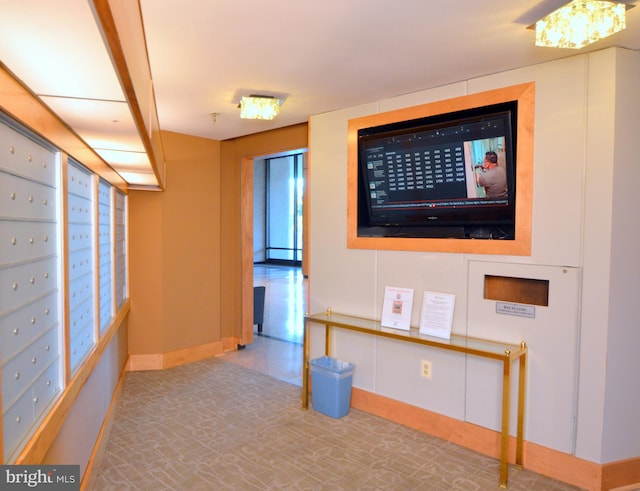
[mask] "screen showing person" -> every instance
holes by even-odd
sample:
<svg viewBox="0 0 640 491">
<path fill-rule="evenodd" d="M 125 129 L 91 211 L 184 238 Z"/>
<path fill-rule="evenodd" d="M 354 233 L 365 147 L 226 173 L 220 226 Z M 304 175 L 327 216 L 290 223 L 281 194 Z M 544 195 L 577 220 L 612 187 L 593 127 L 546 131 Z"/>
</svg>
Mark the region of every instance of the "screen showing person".
<svg viewBox="0 0 640 491">
<path fill-rule="evenodd" d="M 485 153 L 484 160 L 480 170 L 480 174 L 478 178 L 478 184 L 483 187 L 487 198 L 502 198 L 507 196 L 507 183 L 506 172 L 504 168 L 498 165 L 498 157 L 495 151 L 489 151 Z"/>
</svg>

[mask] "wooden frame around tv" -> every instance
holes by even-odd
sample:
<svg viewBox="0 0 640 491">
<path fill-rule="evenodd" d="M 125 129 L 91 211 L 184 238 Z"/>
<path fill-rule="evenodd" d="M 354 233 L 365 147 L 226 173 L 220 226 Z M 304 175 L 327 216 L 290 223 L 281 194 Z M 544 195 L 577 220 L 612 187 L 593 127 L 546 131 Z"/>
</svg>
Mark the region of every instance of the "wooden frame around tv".
<svg viewBox="0 0 640 491">
<path fill-rule="evenodd" d="M 535 83 L 532 82 L 508 87 L 367 116 L 349 120 L 348 125 L 348 171 L 347 194 L 347 248 L 360 249 L 461 253 L 484 254 L 497 254 L 527 256 L 531 254 L 533 159 L 533 146 L 535 97 Z M 517 124 L 515 234 L 514 240 L 499 240 L 444 238 L 361 237 L 357 235 L 358 223 L 358 143 L 357 138 L 358 130 L 403 121 L 501 103 L 511 101 L 518 101 Z"/>
</svg>

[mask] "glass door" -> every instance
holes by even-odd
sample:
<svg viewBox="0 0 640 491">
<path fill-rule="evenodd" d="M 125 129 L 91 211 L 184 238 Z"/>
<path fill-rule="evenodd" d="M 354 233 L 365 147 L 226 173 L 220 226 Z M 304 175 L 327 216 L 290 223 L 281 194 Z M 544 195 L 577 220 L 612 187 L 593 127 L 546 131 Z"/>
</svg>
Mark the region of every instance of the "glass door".
<svg viewBox="0 0 640 491">
<path fill-rule="evenodd" d="M 267 262 L 282 262 L 300 264 L 302 260 L 302 213 L 303 181 L 303 154 L 296 154 L 277 158 L 267 159 L 266 164 L 266 258 Z"/>
</svg>

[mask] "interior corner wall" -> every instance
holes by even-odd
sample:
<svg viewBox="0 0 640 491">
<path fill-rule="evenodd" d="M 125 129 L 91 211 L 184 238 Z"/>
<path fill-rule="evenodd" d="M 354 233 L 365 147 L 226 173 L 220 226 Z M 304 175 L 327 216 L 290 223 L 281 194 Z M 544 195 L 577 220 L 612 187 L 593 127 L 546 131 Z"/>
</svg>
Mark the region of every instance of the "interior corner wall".
<svg viewBox="0 0 640 491">
<path fill-rule="evenodd" d="M 637 159 L 640 154 L 640 93 L 637 88 L 640 77 L 640 52 L 621 50 L 617 53 L 615 69 L 615 113 L 614 170 L 612 182 L 612 230 L 609 299 L 606 372 L 606 389 L 602 451 L 604 462 L 615 462 L 633 455 L 640 456 L 640 390 L 638 390 L 640 377 L 640 357 L 637 350 L 640 345 L 640 329 L 636 304 L 640 290 L 640 255 L 638 251 L 638 233 L 640 202 L 640 166 Z"/>
<path fill-rule="evenodd" d="M 130 354 L 161 354 L 220 341 L 222 336 L 220 320 L 221 291 L 220 282 L 221 255 L 220 192 L 220 142 L 212 140 L 163 131 L 163 143 L 166 160 L 166 187 L 165 192 L 131 191 L 129 195 L 130 287 L 132 302 L 129 327 Z"/>
<path fill-rule="evenodd" d="M 242 261 L 242 252 L 243 242 L 246 238 L 241 218 L 241 195 L 242 191 L 241 174 L 241 159 L 246 158 L 262 157 L 288 151 L 308 148 L 308 124 L 304 123 L 264 132 L 258 133 L 221 142 L 221 202 L 221 226 L 223 237 L 221 248 L 221 255 L 224 259 L 221 265 L 221 280 L 224 287 L 224 308 L 221 313 L 221 323 L 224 336 L 234 336 L 241 337 L 242 281 L 243 266 Z M 253 250 L 252 242 L 249 246 Z"/>
<path fill-rule="evenodd" d="M 134 308 L 130 311 L 129 348 L 131 354 L 157 354 L 163 352 L 164 341 L 164 291 L 162 283 L 163 246 L 162 239 L 162 198 L 159 193 L 144 191 L 130 191 L 128 196 L 129 214 L 129 290 Z"/>
<path fill-rule="evenodd" d="M 609 247 L 626 250 L 640 238 L 638 228 L 626 228 L 625 240 L 611 237 L 612 188 L 607 187 L 620 163 L 613 139 L 619 125 L 628 125 L 635 135 L 639 128 L 631 108 L 615 115 L 616 77 L 630 89 L 638 73 L 621 73 L 618 48 L 535 65 L 319 115 L 310 118 L 310 312 L 327 310 L 380 319 L 385 285 L 410 288 L 415 291 L 412 325 L 418 325 L 423 291 L 437 291 L 455 294 L 453 333 L 514 343 L 524 340 L 529 346 L 525 435 L 526 441 L 596 463 L 606 463 L 602 445 L 608 392 L 622 398 L 622 389 L 609 390 L 608 383 L 619 383 L 628 387 L 636 381 L 620 367 L 615 370 L 616 381 L 605 378 L 611 318 L 609 303 L 615 294 L 608 286 L 638 285 L 620 265 L 618 278 L 609 271 Z M 346 245 L 347 173 L 347 123 L 349 119 L 535 81 L 535 104 L 532 251 L 530 256 L 514 256 L 348 249 Z M 495 430 L 499 429 L 501 369 L 475 359 L 355 333 L 338 331 L 332 336 L 332 355 L 355 363 L 354 387 Z M 509 276 L 549 280 L 550 288 L 549 306 L 536 308 L 535 318 L 528 319 L 497 314 L 494 301 L 484 299 L 482 276 L 496 271 Z M 311 329 L 311 357 L 322 355 L 324 337 L 321 329 Z M 419 376 L 420 358 L 433 361 L 432 379 L 427 381 Z M 635 443 L 615 456 L 628 459 L 640 454 Z M 614 334 L 619 343 L 634 338 L 637 334 Z M 638 223 L 638 207 L 626 212 Z M 605 179 L 603 186 L 591 185 L 599 176 Z M 630 304 L 623 305 L 624 317 L 631 315 Z M 623 203 L 629 191 L 612 203 Z M 515 432 L 515 418 L 512 411 L 511 434 Z M 638 407 L 637 396 L 627 396 Z M 602 92 L 593 93 L 597 82 Z"/>
<path fill-rule="evenodd" d="M 234 141 L 230 142 L 221 142 L 221 180 L 223 184 L 220 189 L 221 195 L 221 215 L 220 220 L 222 236 L 221 255 L 224 260 L 221 264 L 221 282 L 224 287 L 224 303 L 225 307 L 220 314 L 223 337 L 234 337 L 241 338 L 242 318 L 242 299 L 241 295 L 242 279 L 242 255 L 241 248 L 242 238 L 241 215 L 240 205 L 241 201 L 241 166 L 240 157 L 236 154 Z"/>
</svg>

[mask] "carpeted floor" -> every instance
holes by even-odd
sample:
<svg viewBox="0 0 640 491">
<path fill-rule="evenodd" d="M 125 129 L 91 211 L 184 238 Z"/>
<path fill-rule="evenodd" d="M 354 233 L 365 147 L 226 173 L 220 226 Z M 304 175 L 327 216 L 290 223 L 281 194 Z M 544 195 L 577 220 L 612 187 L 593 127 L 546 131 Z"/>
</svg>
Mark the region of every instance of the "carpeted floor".
<svg viewBox="0 0 640 491">
<path fill-rule="evenodd" d="M 344 418 L 336 419 L 300 407 L 300 387 L 217 358 L 162 371 L 132 372 L 126 375 L 109 440 L 94 490 L 381 490 L 498 490 L 498 461 L 425 434 L 353 409 Z M 576 488 L 527 471 L 511 468 L 509 489 L 516 491 L 568 491 Z"/>
</svg>

